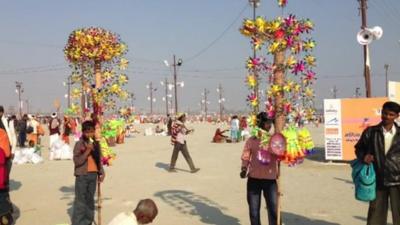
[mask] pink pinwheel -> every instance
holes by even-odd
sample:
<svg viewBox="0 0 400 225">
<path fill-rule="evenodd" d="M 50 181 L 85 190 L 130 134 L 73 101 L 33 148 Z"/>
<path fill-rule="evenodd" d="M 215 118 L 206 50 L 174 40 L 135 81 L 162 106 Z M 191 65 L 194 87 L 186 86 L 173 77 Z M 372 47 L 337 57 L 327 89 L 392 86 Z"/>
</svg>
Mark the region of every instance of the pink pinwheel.
<svg viewBox="0 0 400 225">
<path fill-rule="evenodd" d="M 288 36 L 286 39 L 287 47 L 292 47 L 294 43 L 294 41 L 293 36 Z"/>
<path fill-rule="evenodd" d="M 274 108 L 272 104 L 273 103 L 268 102 L 266 106 L 266 111 L 269 118 L 274 118 L 276 113 Z"/>
<path fill-rule="evenodd" d="M 284 20 L 285 24 L 287 27 L 291 27 L 296 21 L 295 16 L 291 14 L 286 18 Z"/>
<path fill-rule="evenodd" d="M 252 93 L 247 96 L 247 100 L 251 106 L 255 107 L 258 103 L 258 101 L 257 96 L 253 93 Z"/>
<path fill-rule="evenodd" d="M 292 107 L 291 103 L 287 102 L 285 103 L 283 104 L 285 105 L 283 105 L 285 113 L 290 113 L 292 111 Z"/>
<path fill-rule="evenodd" d="M 252 69 L 260 65 L 262 61 L 262 59 L 260 58 L 252 58 L 250 57 L 247 62 L 247 67 L 248 69 Z"/>
<path fill-rule="evenodd" d="M 296 75 L 300 72 L 303 72 L 305 69 L 305 65 L 304 61 L 300 60 L 302 61 L 300 61 L 297 63 L 296 64 L 293 69 L 292 72 L 293 73 Z"/>
<path fill-rule="evenodd" d="M 307 70 L 306 75 L 305 73 L 305 78 L 308 82 L 309 81 L 315 80 L 315 76 L 316 76 L 315 72 L 311 71 L 312 70 Z"/>
</svg>

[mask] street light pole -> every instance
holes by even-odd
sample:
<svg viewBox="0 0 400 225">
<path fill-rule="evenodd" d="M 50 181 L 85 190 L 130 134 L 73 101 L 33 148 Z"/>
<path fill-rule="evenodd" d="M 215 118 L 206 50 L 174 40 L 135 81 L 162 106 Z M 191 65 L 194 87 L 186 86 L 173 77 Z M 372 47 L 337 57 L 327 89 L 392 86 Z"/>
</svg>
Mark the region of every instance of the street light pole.
<svg viewBox="0 0 400 225">
<path fill-rule="evenodd" d="M 174 90 L 175 106 L 175 114 L 179 113 L 178 112 L 178 104 L 177 87 L 177 72 L 176 65 L 177 67 L 176 61 L 176 57 L 177 56 L 173 55 L 173 59 L 174 75 Z"/>
<path fill-rule="evenodd" d="M 19 113 L 21 119 L 22 117 L 22 107 L 21 96 L 21 92 L 23 92 L 22 86 L 22 82 L 17 81 L 15 82 L 16 84 L 16 90 L 18 95 L 19 109 Z"/>
<path fill-rule="evenodd" d="M 150 115 L 154 114 L 153 113 L 153 91 L 154 91 L 152 82 L 150 82 L 149 86 L 148 86 L 150 94 L 150 99 L 149 97 L 150 103 Z"/>
<path fill-rule="evenodd" d="M 219 99 L 220 115 L 220 119 L 222 122 L 223 114 L 223 103 L 225 99 L 223 97 L 223 89 L 221 84 L 219 84 L 219 86 L 217 90 L 219 93 Z"/>
<path fill-rule="evenodd" d="M 336 86 L 337 85 L 335 85 L 332 90 L 334 100 L 335 99 L 337 98 L 337 94 L 338 90 Z"/>
<path fill-rule="evenodd" d="M 360 89 L 358 86 L 355 90 L 355 97 L 358 98 L 362 95 L 360 93 Z"/>
<path fill-rule="evenodd" d="M 165 84 L 164 82 L 165 86 L 165 94 L 166 110 L 166 115 L 170 114 L 169 113 L 168 102 L 168 93 L 169 83 L 167 78 L 165 78 Z"/>
<path fill-rule="evenodd" d="M 25 102 L 27 109 L 27 113 L 28 115 L 30 111 L 29 106 L 29 99 L 26 99 Z"/>
<path fill-rule="evenodd" d="M 384 66 L 385 72 L 385 82 L 386 94 L 387 98 L 389 96 L 388 89 L 388 74 L 389 64 L 385 64 Z"/>
<path fill-rule="evenodd" d="M 178 112 L 178 101 L 177 84 L 178 84 L 177 79 L 177 66 L 181 66 L 183 62 L 182 59 L 180 59 L 176 60 L 176 57 L 174 53 L 173 58 L 173 65 L 172 63 L 173 69 L 173 77 L 174 91 L 175 109 L 175 114 L 179 113 Z M 164 60 L 164 64 L 168 67 L 170 67 L 170 66 L 167 60 Z M 179 84 L 183 86 L 183 82 L 182 82 Z"/>
<path fill-rule="evenodd" d="M 208 105 L 207 107 L 208 101 L 207 103 L 208 98 L 207 97 L 209 93 L 209 92 L 205 87 L 203 95 L 204 97 L 204 101 L 203 99 L 204 103 L 204 107 L 205 117 L 205 121 L 207 120 L 208 112 Z"/>
<path fill-rule="evenodd" d="M 365 83 L 366 93 L 366 97 L 369 98 L 371 97 L 371 84 L 370 71 L 370 67 L 369 52 L 368 45 L 364 45 L 363 47 L 364 59 L 364 71 Z M 360 2 L 360 6 L 362 22 L 361 29 L 363 29 L 367 28 L 367 0 L 359 0 Z"/>
</svg>

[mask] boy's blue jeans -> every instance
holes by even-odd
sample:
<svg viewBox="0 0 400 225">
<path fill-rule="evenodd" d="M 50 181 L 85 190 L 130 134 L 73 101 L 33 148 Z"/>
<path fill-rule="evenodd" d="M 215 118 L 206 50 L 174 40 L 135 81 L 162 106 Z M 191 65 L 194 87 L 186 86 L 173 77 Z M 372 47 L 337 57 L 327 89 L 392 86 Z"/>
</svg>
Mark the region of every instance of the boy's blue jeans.
<svg viewBox="0 0 400 225">
<path fill-rule="evenodd" d="M 95 204 L 94 197 L 96 191 L 97 179 L 98 173 L 89 173 L 85 175 L 76 176 L 75 185 L 75 197 L 73 209 L 72 221 L 72 225 L 91 225 L 94 219 L 95 208 Z"/>
<path fill-rule="evenodd" d="M 261 225 L 260 218 L 261 193 L 262 192 L 264 196 L 266 203 L 268 214 L 269 225 L 276 225 L 277 217 L 277 187 L 276 180 L 258 179 L 253 178 L 249 177 L 247 183 L 247 199 L 249 207 L 249 212 L 251 225 Z"/>
</svg>

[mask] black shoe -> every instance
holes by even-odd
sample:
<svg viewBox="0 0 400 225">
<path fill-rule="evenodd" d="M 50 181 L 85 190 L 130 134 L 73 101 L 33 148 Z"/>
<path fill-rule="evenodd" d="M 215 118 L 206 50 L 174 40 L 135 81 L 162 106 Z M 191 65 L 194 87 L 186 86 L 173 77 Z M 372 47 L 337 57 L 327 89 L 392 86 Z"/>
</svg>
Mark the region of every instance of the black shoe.
<svg viewBox="0 0 400 225">
<path fill-rule="evenodd" d="M 174 172 L 174 173 L 178 171 L 174 168 L 170 168 L 169 167 L 168 172 Z"/>
<path fill-rule="evenodd" d="M 200 169 L 201 168 L 196 168 L 192 170 L 191 169 L 191 173 L 195 173 L 199 171 Z"/>
</svg>

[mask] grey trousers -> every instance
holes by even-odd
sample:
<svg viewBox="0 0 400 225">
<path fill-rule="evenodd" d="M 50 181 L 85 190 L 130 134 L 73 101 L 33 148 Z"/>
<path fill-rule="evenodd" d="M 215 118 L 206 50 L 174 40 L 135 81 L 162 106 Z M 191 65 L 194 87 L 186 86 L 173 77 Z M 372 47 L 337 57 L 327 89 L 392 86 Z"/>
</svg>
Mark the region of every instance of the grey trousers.
<svg viewBox="0 0 400 225">
<path fill-rule="evenodd" d="M 400 225 L 400 186 L 395 186 L 391 187 L 388 187 L 377 189 L 376 195 L 376 199 L 370 202 L 368 214 L 367 225 L 387 225 L 388 207 L 389 200 L 390 198 L 391 212 L 392 210 L 393 225 Z"/>
<path fill-rule="evenodd" d="M 189 166 L 192 171 L 195 170 L 195 167 L 192 159 L 188 151 L 188 149 L 186 143 L 185 144 L 175 143 L 172 156 L 171 158 L 170 169 L 176 168 L 175 167 L 179 152 L 182 152 L 182 154 L 187 162 Z"/>
<path fill-rule="evenodd" d="M 76 176 L 75 185 L 75 198 L 73 208 L 72 225 L 90 225 L 93 223 L 95 210 L 95 205 L 94 196 L 96 191 L 97 179 L 97 173 L 89 173 L 86 175 Z"/>
</svg>

